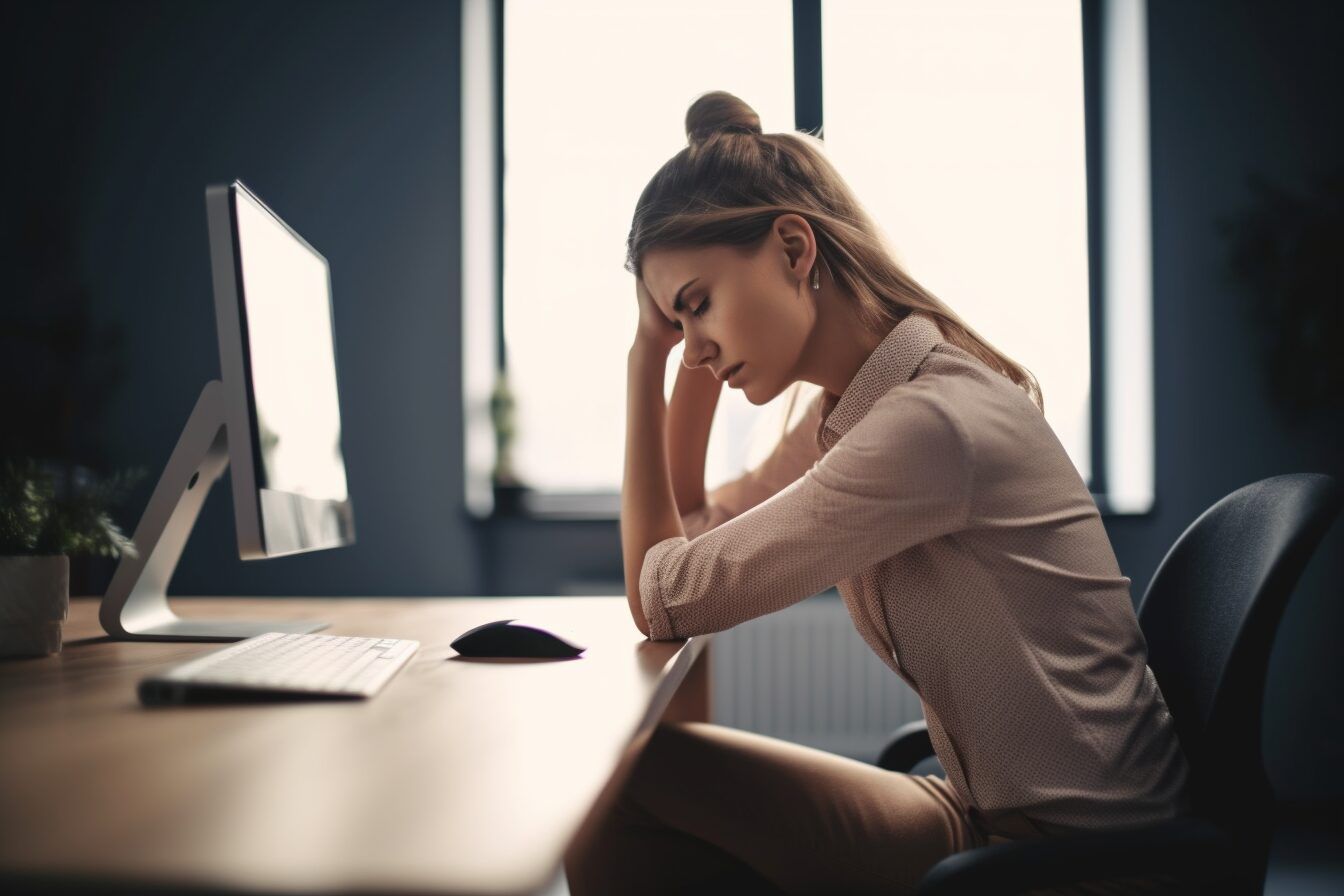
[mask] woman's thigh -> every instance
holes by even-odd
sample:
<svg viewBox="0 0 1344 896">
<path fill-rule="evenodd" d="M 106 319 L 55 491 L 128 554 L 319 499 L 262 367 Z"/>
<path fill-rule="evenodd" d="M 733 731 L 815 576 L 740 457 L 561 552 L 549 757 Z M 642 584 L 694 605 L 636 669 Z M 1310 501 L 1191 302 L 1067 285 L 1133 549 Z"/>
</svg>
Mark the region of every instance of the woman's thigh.
<svg viewBox="0 0 1344 896">
<path fill-rule="evenodd" d="M 733 881 L 741 892 L 773 890 L 786 893 L 911 893 L 926 870 L 946 855 L 984 842 L 966 819 L 965 808 L 944 780 L 930 776 L 910 776 L 793 743 L 707 723 L 687 722 L 659 726 L 640 756 L 617 804 L 590 845 L 570 863 L 572 893 L 580 896 L 585 880 L 601 880 L 609 892 L 620 892 L 620 875 L 628 873 L 631 892 L 673 892 L 718 881 Z M 604 865 L 615 878 L 593 868 Z"/>
</svg>

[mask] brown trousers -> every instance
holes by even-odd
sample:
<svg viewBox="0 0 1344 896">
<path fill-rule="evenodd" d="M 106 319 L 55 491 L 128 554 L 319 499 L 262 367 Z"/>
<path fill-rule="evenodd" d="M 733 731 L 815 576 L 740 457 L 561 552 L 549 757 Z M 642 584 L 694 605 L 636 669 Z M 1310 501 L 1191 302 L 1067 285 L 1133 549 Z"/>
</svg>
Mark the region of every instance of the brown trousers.
<svg viewBox="0 0 1344 896">
<path fill-rule="evenodd" d="M 738 894 L 913 894 L 926 870 L 951 853 L 1010 839 L 980 827 L 954 790 L 941 777 L 908 775 L 774 738 L 702 722 L 677 722 L 658 725 L 612 807 L 588 825 L 566 854 L 565 868 L 572 896 L 635 894 L 731 893 Z M 1164 881 L 1132 881 L 1048 891 L 1050 896 L 1163 892 Z M 1027 836 L 1047 835 L 1038 828 Z"/>
</svg>

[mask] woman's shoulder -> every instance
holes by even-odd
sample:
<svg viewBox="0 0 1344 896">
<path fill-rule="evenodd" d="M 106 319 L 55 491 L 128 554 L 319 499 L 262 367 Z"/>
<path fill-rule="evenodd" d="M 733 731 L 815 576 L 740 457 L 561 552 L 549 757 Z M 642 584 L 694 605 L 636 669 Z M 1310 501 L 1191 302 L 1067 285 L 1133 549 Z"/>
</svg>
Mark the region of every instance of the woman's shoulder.
<svg viewBox="0 0 1344 896">
<path fill-rule="evenodd" d="M 951 343 L 944 342 L 934 346 L 907 385 L 953 402 L 961 407 L 965 407 L 969 399 L 978 396 L 998 404 L 1005 403 L 1016 411 L 1029 409 L 1039 418 L 1040 411 L 1027 393 L 1005 375 L 991 368 L 973 354 Z"/>
<path fill-rule="evenodd" d="M 965 350 L 946 342 L 935 347 L 911 381 L 891 391 L 907 390 L 954 423 L 966 446 L 968 457 L 980 473 L 976 480 L 985 488 L 997 482 L 1015 493 L 1028 482 L 1041 489 L 1054 488 L 1064 479 L 1071 490 L 1079 481 L 1077 470 L 1047 418 L 1024 389 Z"/>
<path fill-rule="evenodd" d="M 893 386 L 880 396 L 855 428 L 867 434 L 862 438 L 850 440 L 856 443 L 871 442 L 863 451 L 874 456 L 882 456 L 892 451 L 909 452 L 913 444 L 918 444 L 922 455 L 932 452 L 951 454 L 966 454 L 974 440 L 960 399 L 953 388 L 936 376 L 922 376 Z"/>
<path fill-rule="evenodd" d="M 958 375 L 976 379 L 988 379 L 992 376 L 1010 383 L 1007 378 L 988 367 L 982 360 L 966 350 L 950 342 L 940 342 L 932 348 L 912 379 L 917 379 L 931 374 Z"/>
<path fill-rule="evenodd" d="M 909 381 L 892 386 L 875 404 L 872 410 L 892 426 L 899 426 L 913 416 L 935 415 L 944 419 L 968 443 L 978 449 L 985 449 L 1006 440 L 1007 445 L 1048 426 L 1040 410 L 1023 389 L 970 353 L 945 341 L 934 346 Z"/>
</svg>

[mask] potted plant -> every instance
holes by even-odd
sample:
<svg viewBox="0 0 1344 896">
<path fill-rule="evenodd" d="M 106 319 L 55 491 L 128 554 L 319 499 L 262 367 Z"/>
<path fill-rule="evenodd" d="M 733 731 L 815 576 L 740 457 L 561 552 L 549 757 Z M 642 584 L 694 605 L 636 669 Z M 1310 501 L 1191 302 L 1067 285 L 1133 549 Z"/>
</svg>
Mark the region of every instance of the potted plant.
<svg viewBox="0 0 1344 896">
<path fill-rule="evenodd" d="M 29 458 L 6 458 L 0 461 L 0 657 L 47 655 L 61 650 L 61 629 L 69 607 L 69 559 L 70 555 L 137 556 L 133 545 L 112 520 L 107 509 L 144 472 L 138 471 L 119 473 L 99 482 L 86 468 L 65 467 L 61 476 L 53 475 L 50 468 Z"/>
<path fill-rule="evenodd" d="M 496 384 L 491 396 L 490 406 L 496 444 L 495 464 L 492 477 L 495 515 L 517 515 L 522 510 L 528 488 L 517 476 L 513 468 L 512 450 L 516 432 L 516 407 L 514 397 L 505 374 L 501 370 L 497 376 Z"/>
</svg>

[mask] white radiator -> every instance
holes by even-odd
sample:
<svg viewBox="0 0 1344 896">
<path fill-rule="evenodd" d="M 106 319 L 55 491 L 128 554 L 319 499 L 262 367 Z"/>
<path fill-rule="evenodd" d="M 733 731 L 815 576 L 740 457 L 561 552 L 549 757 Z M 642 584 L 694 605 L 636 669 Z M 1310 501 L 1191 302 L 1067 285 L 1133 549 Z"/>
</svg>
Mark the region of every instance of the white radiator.
<svg viewBox="0 0 1344 896">
<path fill-rule="evenodd" d="M 874 654 L 855 629 L 836 589 L 831 589 L 780 612 L 761 617 L 715 635 L 711 650 L 711 720 L 716 723 L 764 734 L 873 763 L 895 727 L 923 717 L 922 705 L 912 690 Z M 576 580 L 563 583 L 558 593 L 575 595 L 624 594 L 624 583 L 601 580 Z"/>
<path fill-rule="evenodd" d="M 711 714 L 714 722 L 803 744 L 869 762 L 874 761 L 894 728 L 923 716 L 920 700 L 908 686 L 874 654 L 855 629 L 837 592 L 832 589 L 779 612 L 761 617 L 715 635 L 711 650 Z"/>
</svg>

